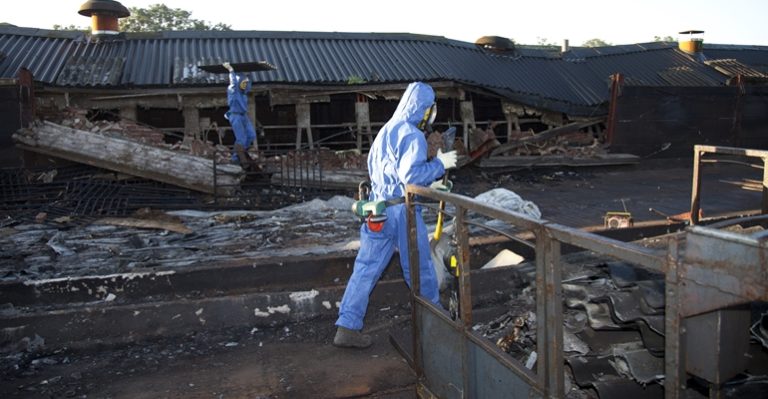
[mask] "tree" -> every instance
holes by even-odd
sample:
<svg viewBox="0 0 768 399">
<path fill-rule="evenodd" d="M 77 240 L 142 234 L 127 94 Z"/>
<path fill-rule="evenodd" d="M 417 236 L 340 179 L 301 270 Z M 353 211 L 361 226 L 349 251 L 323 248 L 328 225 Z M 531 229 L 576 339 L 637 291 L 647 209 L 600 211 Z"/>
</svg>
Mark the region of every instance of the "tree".
<svg viewBox="0 0 768 399">
<path fill-rule="evenodd" d="M 582 45 L 584 47 L 599 47 L 610 46 L 611 44 L 601 39 L 597 38 L 593 38 L 584 42 Z"/>
<path fill-rule="evenodd" d="M 82 31 L 87 32 L 91 28 L 87 27 L 79 26 L 72 24 L 68 25 L 64 25 L 54 24 L 53 27 L 54 30 L 71 31 Z"/>
<path fill-rule="evenodd" d="M 537 45 L 540 46 L 557 46 L 557 44 L 553 42 L 548 42 L 550 41 L 546 38 L 537 36 Z"/>
<path fill-rule="evenodd" d="M 658 36 L 654 36 L 654 42 L 675 42 L 676 40 L 671 36 L 666 36 L 662 37 Z"/>
<path fill-rule="evenodd" d="M 231 30 L 231 26 L 221 23 L 212 25 L 205 21 L 191 18 L 191 12 L 178 8 L 172 9 L 163 4 L 154 4 L 146 8 L 130 7 L 131 16 L 120 20 L 119 24 L 121 31 L 130 32 L 151 32 L 175 30 L 211 30 L 222 31 Z"/>
</svg>

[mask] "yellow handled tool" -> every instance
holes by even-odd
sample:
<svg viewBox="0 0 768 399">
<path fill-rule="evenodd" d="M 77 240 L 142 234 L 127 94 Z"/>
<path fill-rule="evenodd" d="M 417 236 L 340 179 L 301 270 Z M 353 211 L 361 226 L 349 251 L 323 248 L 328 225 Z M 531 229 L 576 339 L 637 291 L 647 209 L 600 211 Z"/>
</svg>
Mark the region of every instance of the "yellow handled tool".
<svg viewBox="0 0 768 399">
<path fill-rule="evenodd" d="M 456 135 L 456 127 L 450 127 L 442 134 L 443 144 L 443 151 L 447 152 L 453 149 L 455 139 Z M 439 211 L 434 236 L 434 242 L 439 241 L 442 232 L 444 217 L 443 211 L 445 210 L 445 202 L 440 200 L 439 207 Z M 448 174 L 447 170 L 443 177 L 443 186 L 448 186 Z"/>
</svg>

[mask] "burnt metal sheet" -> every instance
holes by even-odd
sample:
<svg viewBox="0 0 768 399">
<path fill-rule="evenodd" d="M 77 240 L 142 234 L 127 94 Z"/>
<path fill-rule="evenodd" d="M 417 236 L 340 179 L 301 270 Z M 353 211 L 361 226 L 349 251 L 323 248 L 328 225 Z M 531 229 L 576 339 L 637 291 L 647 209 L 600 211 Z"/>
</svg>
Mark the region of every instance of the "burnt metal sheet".
<svg viewBox="0 0 768 399">
<path fill-rule="evenodd" d="M 613 354 L 613 345 L 631 343 L 637 343 L 637 347 L 641 345 L 642 339 L 637 330 L 596 330 L 591 328 L 587 328 L 577 335 L 588 344 L 591 350 L 590 355 L 599 356 L 605 356 Z"/>
<path fill-rule="evenodd" d="M 759 342 L 766 348 L 768 348 L 768 312 L 761 314 L 758 320 L 754 322 L 750 329 L 752 336 L 755 340 Z"/>
<path fill-rule="evenodd" d="M 625 361 L 632 376 L 636 381 L 642 384 L 647 384 L 656 381 L 663 380 L 664 376 L 664 358 L 654 356 L 646 349 L 637 350 L 617 351 L 616 356 L 623 359 Z"/>
<path fill-rule="evenodd" d="M 651 329 L 644 320 L 637 320 L 636 325 L 640 334 L 644 346 L 648 351 L 657 356 L 663 356 L 665 351 L 665 337 L 657 332 Z"/>
<path fill-rule="evenodd" d="M 566 362 L 570 366 L 574 379 L 578 386 L 584 388 L 593 386 L 596 381 L 605 380 L 608 375 L 616 378 L 620 377 L 613 366 L 609 357 L 585 356 L 573 356 L 566 358 Z"/>
<path fill-rule="evenodd" d="M 637 267 L 625 262 L 611 262 L 607 264 L 611 277 L 618 288 L 623 288 L 636 285 L 640 281 L 659 279 L 663 279 L 662 275 L 648 271 L 640 267 Z"/>
<path fill-rule="evenodd" d="M 644 386 L 632 381 L 624 379 L 618 379 L 614 380 L 594 382 L 594 386 L 600 399 L 662 399 L 664 396 L 664 392 L 661 386 L 657 384 L 649 384 Z"/>
<path fill-rule="evenodd" d="M 642 300 L 641 304 L 647 304 L 651 309 L 663 312 L 665 305 L 665 284 L 663 280 L 659 279 L 660 280 L 652 280 L 640 281 L 637 283 L 643 300 Z M 643 309 L 645 313 L 651 313 Z"/>
<path fill-rule="evenodd" d="M 685 318 L 685 339 L 688 350 L 686 358 L 686 369 L 689 373 L 703 378 L 716 384 L 721 384 L 747 369 L 748 359 L 746 355 L 749 350 L 749 339 L 750 309 L 746 307 L 735 309 L 725 309 Z"/>
</svg>

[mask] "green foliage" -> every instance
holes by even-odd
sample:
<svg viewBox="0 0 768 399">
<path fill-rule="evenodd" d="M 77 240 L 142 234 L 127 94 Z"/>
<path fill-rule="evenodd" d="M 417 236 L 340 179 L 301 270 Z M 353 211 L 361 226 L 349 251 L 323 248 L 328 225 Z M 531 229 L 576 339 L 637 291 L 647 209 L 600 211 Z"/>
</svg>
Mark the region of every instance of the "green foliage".
<svg viewBox="0 0 768 399">
<path fill-rule="evenodd" d="M 366 83 L 366 80 L 363 78 L 359 76 L 355 75 L 351 75 L 348 77 L 347 84 L 349 85 L 358 84 L 362 84 Z"/>
<path fill-rule="evenodd" d="M 610 43 L 598 38 L 594 38 L 584 42 L 582 45 L 584 47 L 601 47 L 608 46 L 612 45 Z"/>
<path fill-rule="evenodd" d="M 671 36 L 666 36 L 662 37 L 658 36 L 654 36 L 653 42 L 676 42 L 676 39 Z"/>
<path fill-rule="evenodd" d="M 537 36 L 537 45 L 542 46 L 558 46 L 558 44 L 551 42 L 546 38 L 540 37 Z"/>
<path fill-rule="evenodd" d="M 69 31 L 81 31 L 86 32 L 90 30 L 90 28 L 88 27 L 79 26 L 72 24 L 66 26 L 57 24 L 54 24 L 53 27 L 54 30 Z"/>
<path fill-rule="evenodd" d="M 191 12 L 178 8 L 172 9 L 163 4 L 153 4 L 146 8 L 130 7 L 131 16 L 124 18 L 119 21 L 120 30 L 127 32 L 149 32 L 168 31 L 191 30 L 209 30 L 222 31 L 231 30 L 231 26 L 221 23 L 213 25 L 205 21 L 191 18 Z"/>
</svg>

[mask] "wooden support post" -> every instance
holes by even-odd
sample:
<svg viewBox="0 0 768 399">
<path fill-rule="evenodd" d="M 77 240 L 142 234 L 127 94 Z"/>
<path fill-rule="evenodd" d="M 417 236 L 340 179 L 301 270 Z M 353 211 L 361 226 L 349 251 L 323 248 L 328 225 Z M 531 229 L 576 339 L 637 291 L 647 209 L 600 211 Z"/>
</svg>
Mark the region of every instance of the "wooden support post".
<svg viewBox="0 0 768 399">
<path fill-rule="evenodd" d="M 305 130 L 307 135 L 309 149 L 313 149 L 313 139 L 311 129 L 311 125 L 310 104 L 308 103 L 295 104 L 297 127 L 296 144 L 296 148 L 298 151 L 301 147 L 301 136 L 302 130 Z"/>
<path fill-rule="evenodd" d="M 463 138 L 466 149 L 469 150 L 469 130 L 476 128 L 473 106 L 472 101 L 460 101 L 460 111 L 463 124 Z"/>
<path fill-rule="evenodd" d="M 129 104 L 119 107 L 119 114 L 122 119 L 132 121 L 137 121 L 137 108 L 135 104 Z"/>
<path fill-rule="evenodd" d="M 251 122 L 255 130 L 257 127 L 256 120 L 256 106 L 254 102 L 255 101 L 249 101 L 248 106 L 248 117 L 250 118 Z M 256 132 L 257 136 L 254 140 L 252 146 L 253 144 L 254 149 L 258 151 L 259 146 L 258 145 L 258 132 Z"/>
<path fill-rule="evenodd" d="M 761 214 L 768 214 L 768 157 L 763 157 L 763 170 L 762 193 L 762 199 Z"/>
<path fill-rule="evenodd" d="M 196 139 L 200 137 L 200 132 L 201 132 L 199 120 L 199 111 L 196 107 L 192 106 L 184 106 L 183 110 L 184 124 L 184 143 L 189 144 Z"/>
<path fill-rule="evenodd" d="M 357 134 L 357 150 L 362 152 L 362 146 L 363 136 L 367 136 L 369 146 L 373 142 L 371 125 L 370 120 L 369 103 L 366 101 L 358 101 L 355 103 L 355 107 Z"/>
<path fill-rule="evenodd" d="M 515 138 L 520 139 L 520 127 L 519 118 L 513 107 L 511 103 L 502 102 L 502 110 L 505 116 L 506 121 L 507 125 L 507 143 L 512 142 Z"/>
</svg>

